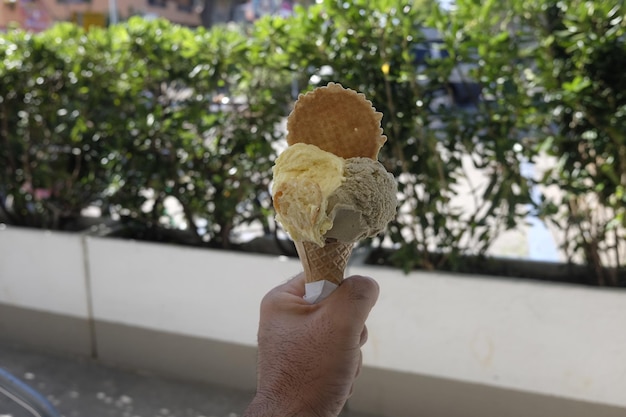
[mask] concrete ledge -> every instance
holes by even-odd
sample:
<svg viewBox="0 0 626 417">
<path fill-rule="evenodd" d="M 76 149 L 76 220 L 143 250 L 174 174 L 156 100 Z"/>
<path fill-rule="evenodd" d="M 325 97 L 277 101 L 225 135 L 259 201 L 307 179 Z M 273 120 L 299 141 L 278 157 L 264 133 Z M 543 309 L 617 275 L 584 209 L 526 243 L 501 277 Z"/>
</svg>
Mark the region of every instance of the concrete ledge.
<svg viewBox="0 0 626 417">
<path fill-rule="evenodd" d="M 354 394 L 347 406 L 351 409 L 383 416 L 406 417 L 421 415 L 432 417 L 469 416 L 494 417 L 537 417 L 566 415 L 570 417 L 623 417 L 625 408 L 509 389 L 494 386 L 365 366 L 358 380 Z M 147 372 L 186 380 L 207 382 L 254 392 L 256 381 L 256 347 L 248 346 L 105 322 L 96 322 L 95 326 L 98 337 L 98 359 L 104 363 L 127 369 Z M 87 339 L 83 333 L 87 323 L 71 317 L 0 305 L 0 318 L 4 318 L 0 327 L 0 340 L 21 343 L 84 356 L 89 355 L 83 343 Z M 11 329 L 4 323 L 11 322 Z"/>
<path fill-rule="evenodd" d="M 621 389 L 626 383 L 626 333 L 621 330 L 626 322 L 626 291 L 522 280 L 440 273 L 414 273 L 404 276 L 391 269 L 356 266 L 350 272 L 375 276 L 381 287 L 381 296 L 368 321 L 370 338 L 364 348 L 366 363 L 374 367 L 473 383 L 526 392 L 622 407 L 626 412 L 626 397 Z"/>
<path fill-rule="evenodd" d="M 364 349 L 364 370 L 349 406 L 354 409 L 391 417 L 413 416 L 422 413 L 431 416 L 541 416 L 545 415 L 592 416 L 626 415 L 626 349 L 626 307 L 626 291 L 476 276 L 416 272 L 408 275 L 393 269 L 350 264 L 348 273 L 374 276 L 381 286 L 381 296 L 368 322 L 370 339 Z M 255 386 L 256 335 L 259 302 L 267 291 L 301 270 L 298 260 L 266 255 L 252 255 L 94 237 L 8 228 L 0 231 L 0 329 L 3 336 L 83 354 L 95 352 L 101 360 L 125 366 L 248 389 Z"/>
<path fill-rule="evenodd" d="M 537 417 L 566 415 L 570 417 L 623 417 L 625 408 L 503 388 L 494 386 L 365 366 L 362 370 L 353 396 L 346 407 L 350 409 L 382 416 L 407 417 L 418 415 L 433 417 L 468 416 L 495 417 Z M 248 346 L 105 322 L 96 322 L 95 326 L 98 337 L 98 361 L 121 368 L 152 373 L 184 380 L 206 382 L 253 392 L 256 384 L 256 347 Z M 84 329 L 86 323 L 75 318 L 0 305 L 0 317 L 9 317 L 17 331 L 13 332 L 2 323 L 0 341 L 16 341 L 33 346 L 44 346 L 48 349 L 86 356 L 85 346 L 80 346 L 80 340 L 87 340 L 75 329 Z M 33 327 L 40 329 L 49 328 L 48 332 L 32 332 Z M 33 318 L 39 320 L 40 325 L 34 326 Z"/>
</svg>

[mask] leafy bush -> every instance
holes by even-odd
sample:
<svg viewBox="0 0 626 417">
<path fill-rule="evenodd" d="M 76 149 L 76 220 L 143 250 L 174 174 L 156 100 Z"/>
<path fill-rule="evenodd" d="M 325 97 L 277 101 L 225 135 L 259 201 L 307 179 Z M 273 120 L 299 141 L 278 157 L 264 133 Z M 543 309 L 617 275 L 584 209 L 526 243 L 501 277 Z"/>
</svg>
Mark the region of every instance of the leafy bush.
<svg viewBox="0 0 626 417">
<path fill-rule="evenodd" d="M 13 224 L 51 228 L 66 228 L 79 214 L 81 210 L 100 198 L 111 182 L 108 160 L 103 158 L 118 149 L 118 139 L 110 134 L 109 126 L 115 122 L 107 118 L 112 115 L 114 102 L 107 92 L 112 82 L 118 78 L 112 71 L 112 65 L 101 58 L 109 48 L 103 39 L 87 38 L 82 30 L 72 25 L 60 25 L 42 34 L 32 35 L 21 32 L 11 32 L 0 37 L 0 144 L 0 214 L 4 214 Z"/>
<path fill-rule="evenodd" d="M 626 192 L 625 81 L 615 69 L 626 65 L 624 6 L 600 2 L 533 0 L 488 1 L 458 0 L 455 12 L 443 12 L 434 0 L 401 3 L 389 0 L 323 1 L 286 19 L 266 17 L 244 30 L 229 26 L 189 29 L 160 20 L 146 21 L 139 18 L 105 29 L 84 30 L 64 23 L 36 36 L 13 30 L 0 36 L 0 216 L 12 224 L 67 230 L 85 207 L 95 204 L 139 228 L 146 238 L 166 240 L 166 232 L 184 229 L 187 240 L 195 244 L 228 247 L 236 242 L 236 229 L 255 222 L 266 234 L 276 231 L 268 192 L 273 161 L 282 146 L 284 121 L 297 94 L 332 80 L 364 93 L 383 114 L 383 127 L 390 140 L 380 154 L 380 161 L 399 179 L 400 212 L 385 234 L 366 243 L 376 248 L 390 242 L 394 249 L 391 261 L 406 270 L 416 267 L 462 269 L 466 255 L 484 256 L 501 230 L 519 226 L 530 212 L 566 231 L 564 247 L 571 259 L 584 262 L 601 284 L 618 284 L 617 275 L 606 274 L 605 266 L 623 266 Z M 541 178 L 524 172 L 543 157 L 558 161 Z M 432 48 L 439 48 L 439 59 L 422 55 Z M 176 218 L 167 218 L 173 204 L 181 209 Z M 480 88 L 480 96 L 462 95 Z"/>
<path fill-rule="evenodd" d="M 597 279 L 602 283 L 616 284 L 618 279 L 615 270 L 608 273 L 602 270 L 602 266 L 621 267 L 626 261 L 626 130 L 626 80 L 618 69 L 626 66 L 626 6 L 622 3 L 573 1 L 566 3 L 549 4 L 543 19 L 533 19 L 528 22 L 541 37 L 535 52 L 546 59 L 539 59 L 534 75 L 546 93 L 544 114 L 549 118 L 543 123 L 549 133 L 541 145 L 543 150 L 558 160 L 557 166 L 547 172 L 543 181 L 546 185 L 559 187 L 560 194 L 546 201 L 546 214 L 557 214 L 552 218 L 556 225 L 567 232 L 562 246 L 570 256 L 592 266 Z"/>
<path fill-rule="evenodd" d="M 286 45 L 285 50 L 293 50 L 292 61 L 296 63 L 306 62 L 307 78 L 319 74 L 323 66 L 332 66 L 332 75 L 320 83 L 334 80 L 365 94 L 383 114 L 383 127 L 389 139 L 380 156 L 381 161 L 399 180 L 400 201 L 399 216 L 390 226 L 388 236 L 398 247 L 393 262 L 407 270 L 414 267 L 459 269 L 462 255 L 485 253 L 501 229 L 514 227 L 530 201 L 527 180 L 520 175 L 520 153 L 513 138 L 516 120 L 501 113 L 495 118 L 495 108 L 478 113 L 445 104 L 445 99 L 451 92 L 451 79 L 461 59 L 471 60 L 468 45 L 448 44 L 451 56 L 419 66 L 415 51 L 431 45 L 426 32 L 438 23 L 432 17 L 438 6 L 430 2 L 401 3 L 383 0 L 346 2 L 327 0 L 295 18 L 288 39 L 279 39 Z M 481 186 L 468 183 L 467 169 L 482 169 L 485 173 L 487 183 Z M 471 189 L 470 204 L 456 198 L 460 187 Z M 511 105 L 507 111 L 512 114 L 515 110 Z M 444 256 L 432 257 L 433 252 Z"/>
<path fill-rule="evenodd" d="M 232 242 L 231 230 L 242 224 L 259 220 L 267 230 L 270 204 L 267 191 L 275 152 L 272 145 L 280 134 L 277 127 L 290 101 L 288 81 L 277 70 L 264 78 L 258 77 L 264 55 L 263 48 L 253 57 L 254 43 L 236 30 L 218 27 L 209 31 L 181 27 L 162 20 L 148 21 L 136 17 L 122 25 L 85 32 L 71 24 L 59 25 L 37 36 L 14 31 L 2 37 L 2 105 L 0 138 L 8 145 L 0 150 L 3 173 L 0 189 L 2 212 L 11 224 L 58 229 L 67 228 L 65 220 L 77 219 L 84 208 L 94 204 L 136 226 L 146 238 L 164 240 L 168 229 L 186 228 L 189 232 L 187 239 L 195 243 L 227 247 Z M 181 218 L 175 220 L 164 216 L 164 205 L 168 200 L 181 208 Z M 219 101 L 222 93 L 242 100 L 240 104 L 225 104 Z M 283 89 L 283 96 L 273 92 Z"/>
<path fill-rule="evenodd" d="M 459 0 L 457 12 L 451 18 L 453 29 L 448 41 L 452 44 L 456 38 L 477 48 L 481 57 L 476 74 L 482 81 L 484 93 L 493 97 L 497 116 L 516 120 L 509 132 L 521 142 L 525 159 L 537 163 L 547 158 L 551 163 L 542 176 L 533 179 L 543 193 L 533 202 L 536 212 L 563 232 L 561 246 L 570 259 L 590 266 L 590 275 L 600 284 L 618 284 L 617 272 L 626 260 L 626 220 L 624 216 L 626 177 L 626 80 L 615 70 L 626 64 L 625 5 L 608 2 L 555 2 L 547 0 L 487 2 L 481 5 L 469 0 Z"/>
<path fill-rule="evenodd" d="M 217 246 L 229 246 L 231 229 L 240 223 L 255 218 L 266 218 L 258 214 L 263 210 L 256 202 L 259 187 L 266 187 L 269 181 L 271 146 L 271 133 L 278 115 L 270 108 L 246 99 L 238 108 L 220 104 L 219 93 L 223 91 L 236 96 L 242 94 L 253 95 L 254 86 L 242 87 L 250 77 L 245 70 L 245 38 L 237 31 L 217 28 L 209 32 L 176 26 L 162 20 L 149 22 L 132 18 L 125 26 L 119 49 L 126 58 L 124 73 L 129 75 L 116 93 L 119 98 L 120 125 L 126 137 L 120 148 L 120 157 L 117 161 L 117 183 L 110 200 L 122 214 L 158 233 L 173 220 L 163 216 L 168 198 L 180 206 L 183 224 L 196 244 L 207 242 Z M 251 141 L 250 133 L 258 128 L 259 120 L 263 125 L 260 134 Z"/>
</svg>

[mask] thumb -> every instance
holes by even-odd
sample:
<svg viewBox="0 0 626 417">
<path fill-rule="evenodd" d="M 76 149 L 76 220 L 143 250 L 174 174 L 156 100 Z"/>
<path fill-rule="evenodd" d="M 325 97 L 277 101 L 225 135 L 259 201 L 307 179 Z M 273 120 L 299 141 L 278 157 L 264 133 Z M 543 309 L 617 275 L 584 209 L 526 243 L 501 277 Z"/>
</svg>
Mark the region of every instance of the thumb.
<svg viewBox="0 0 626 417">
<path fill-rule="evenodd" d="M 379 287 L 375 280 L 371 278 L 363 276 L 352 276 L 343 280 L 342 284 L 327 298 L 328 302 L 333 304 L 333 308 L 344 317 L 364 323 L 377 300 L 379 295 Z"/>
</svg>

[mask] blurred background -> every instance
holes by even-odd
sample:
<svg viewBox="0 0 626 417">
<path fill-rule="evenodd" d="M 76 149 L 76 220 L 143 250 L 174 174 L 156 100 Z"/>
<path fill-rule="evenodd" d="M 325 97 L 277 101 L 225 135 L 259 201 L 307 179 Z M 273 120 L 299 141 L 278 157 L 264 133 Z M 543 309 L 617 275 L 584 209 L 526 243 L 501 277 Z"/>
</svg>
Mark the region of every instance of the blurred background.
<svg viewBox="0 0 626 417">
<path fill-rule="evenodd" d="M 243 252 L 296 260 L 293 244 L 274 219 L 270 190 L 273 163 L 285 145 L 285 122 L 299 94 L 333 81 L 365 94 L 383 115 L 382 126 L 388 139 L 378 159 L 399 180 L 398 214 L 383 234 L 358 244 L 359 263 L 405 277 L 417 272 L 491 275 L 512 283 L 520 279 L 595 288 L 622 295 L 626 280 L 626 76 L 626 6 L 620 1 L 503 0 L 499 1 L 369 0 L 340 1 L 80 0 L 2 0 L 0 7 L 0 245 L 0 305 L 5 313 L 0 328 L 4 335 L 19 333 L 9 320 L 21 292 L 34 299 L 28 309 L 52 302 L 65 312 L 56 284 L 47 293 L 28 280 L 48 276 L 75 276 L 46 267 L 59 262 L 57 242 L 71 235 L 83 238 L 71 252 L 87 258 L 85 269 L 93 268 L 95 256 L 111 242 L 141 242 L 226 255 Z M 124 257 L 105 265 L 107 272 L 126 276 L 122 265 L 142 256 L 127 248 Z M 45 251 L 19 245 L 23 231 L 40 231 Z M 149 267 L 127 270 L 154 273 L 171 265 L 148 260 Z M 573 305 L 560 313 L 574 321 L 579 312 Z M 173 276 L 190 268 L 172 261 Z M 82 291 L 90 296 L 89 280 L 80 272 L 75 275 L 87 283 Z M 20 352 L 8 349 L 0 358 L 20 357 Z M 120 317 L 125 316 L 113 301 L 105 302 Z M 612 356 L 591 350 L 586 357 Z M 612 309 L 611 319 L 621 319 L 624 314 Z M 36 273 L 24 272 L 29 265 L 40 266 Z M 553 324 L 562 331 L 560 314 Z M 490 382 L 502 376 L 494 370 Z M 16 365 L 17 372 L 32 372 Z"/>
<path fill-rule="evenodd" d="M 2 75 L 0 217 L 6 224 L 59 230 L 84 229 L 89 222 L 114 224 L 112 235 L 230 249 L 255 239 L 274 238 L 280 252 L 293 256 L 293 250 L 273 221 L 269 190 L 273 160 L 284 145 L 284 122 L 298 94 L 334 80 L 365 94 L 384 115 L 383 128 L 390 139 L 379 159 L 398 178 L 401 195 L 397 218 L 385 234 L 362 245 L 374 250 L 369 262 L 411 268 L 459 270 L 490 256 L 585 265 L 583 280 L 590 284 L 619 285 L 624 257 L 624 80 L 613 71 L 624 63 L 623 5 L 607 2 L 563 4 L 546 1 L 511 1 L 478 5 L 471 2 L 323 2 L 260 1 L 243 2 L 10 1 L 2 2 Z"/>
</svg>

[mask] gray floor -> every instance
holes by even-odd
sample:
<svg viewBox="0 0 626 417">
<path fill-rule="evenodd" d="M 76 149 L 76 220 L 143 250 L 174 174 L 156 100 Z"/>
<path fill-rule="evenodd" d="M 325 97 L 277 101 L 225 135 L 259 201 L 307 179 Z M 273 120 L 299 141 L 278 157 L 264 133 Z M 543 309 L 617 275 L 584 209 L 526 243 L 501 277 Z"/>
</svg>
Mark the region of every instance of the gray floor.
<svg viewBox="0 0 626 417">
<path fill-rule="evenodd" d="M 87 359 L 42 352 L 7 344 L 0 344 L 0 366 L 25 382 L 47 397 L 64 417 L 236 417 L 241 415 L 253 393 L 215 386 L 167 379 L 106 366 L 95 361 Z M 33 416 L 0 393 L 0 417 L 30 417 Z M 350 417 L 366 417 L 368 415 L 345 411 L 341 416 Z"/>
</svg>

